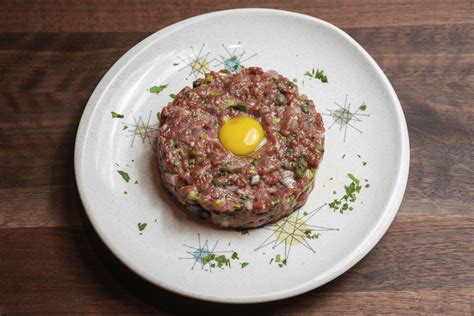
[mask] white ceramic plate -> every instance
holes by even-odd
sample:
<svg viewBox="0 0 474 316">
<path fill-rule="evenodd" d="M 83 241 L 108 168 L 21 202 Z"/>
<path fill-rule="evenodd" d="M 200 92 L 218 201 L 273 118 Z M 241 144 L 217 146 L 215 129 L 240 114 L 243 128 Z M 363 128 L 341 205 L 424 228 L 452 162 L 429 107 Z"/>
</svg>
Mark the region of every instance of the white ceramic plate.
<svg viewBox="0 0 474 316">
<path fill-rule="evenodd" d="M 364 49 L 345 33 L 331 24 L 308 16 L 276 10 L 246 9 L 217 12 L 192 18 L 166 28 L 150 36 L 128 51 L 107 73 L 94 91 L 83 114 L 76 140 L 75 161 L 77 183 L 84 206 L 95 229 L 113 253 L 134 271 L 152 283 L 177 293 L 204 300 L 239 303 L 271 301 L 296 295 L 318 287 L 345 272 L 370 251 L 384 234 L 395 216 L 401 202 L 407 181 L 409 161 L 409 142 L 405 119 L 396 94 L 382 71 Z M 243 234 L 232 230 L 222 230 L 187 218 L 169 198 L 160 186 L 154 156 L 154 139 L 158 121 L 156 113 L 171 100 L 169 94 L 176 93 L 208 70 L 228 69 L 234 71 L 241 66 L 255 66 L 275 70 L 289 78 L 296 79 L 301 92 L 313 99 L 323 116 L 327 132 L 325 154 L 316 178 L 316 185 L 305 206 L 288 220 Z M 344 186 L 350 183 L 348 172 L 360 179 L 363 188 L 352 204 L 353 211 L 335 212 L 327 204 L 344 195 Z M 215 261 L 207 262 L 212 254 L 230 259 L 230 266 L 219 267 Z M 309 77 L 313 68 L 324 70 L 328 83 Z M 159 94 L 149 92 L 149 87 L 167 85 Z M 118 171 L 124 171 L 131 177 L 127 183 Z M 111 112 L 122 114 L 124 118 L 112 118 Z M 239 259 L 231 259 L 234 251 L 238 253 Z M 366 178 L 371 187 L 365 188 Z"/>
</svg>

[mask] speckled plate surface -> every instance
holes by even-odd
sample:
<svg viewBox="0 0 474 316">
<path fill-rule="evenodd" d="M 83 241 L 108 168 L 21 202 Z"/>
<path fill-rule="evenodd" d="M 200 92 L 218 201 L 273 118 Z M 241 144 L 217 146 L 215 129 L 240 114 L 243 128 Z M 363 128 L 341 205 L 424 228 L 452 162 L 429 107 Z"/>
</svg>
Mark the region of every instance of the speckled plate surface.
<svg viewBox="0 0 474 316">
<path fill-rule="evenodd" d="M 139 275 L 157 285 L 177 293 L 204 300 L 239 303 L 271 301 L 296 295 L 313 289 L 333 279 L 349 269 L 371 250 L 384 234 L 395 216 L 403 196 L 408 175 L 409 157 L 409 142 L 405 119 L 396 94 L 382 71 L 364 49 L 346 34 L 331 24 L 308 16 L 276 10 L 246 9 L 211 13 L 186 20 L 166 28 L 150 36 L 128 51 L 107 73 L 94 91 L 83 114 L 77 136 L 75 152 L 75 171 L 81 198 L 88 215 L 97 232 L 114 254 Z M 187 218 L 169 198 L 160 185 L 154 154 L 154 142 L 158 121 L 157 114 L 183 86 L 189 85 L 205 71 L 225 68 L 233 72 L 244 66 L 257 66 L 267 69 L 274 69 L 288 78 L 296 79 L 300 91 L 314 100 L 318 111 L 322 113 L 326 128 L 326 152 L 317 174 L 315 188 L 303 209 L 276 224 L 247 232 L 220 229 Z M 353 202 L 344 200 L 345 188 L 353 182 L 348 173 L 360 180 L 360 191 Z M 328 80 L 325 84 L 315 76 L 313 69 L 322 69 Z"/>
</svg>

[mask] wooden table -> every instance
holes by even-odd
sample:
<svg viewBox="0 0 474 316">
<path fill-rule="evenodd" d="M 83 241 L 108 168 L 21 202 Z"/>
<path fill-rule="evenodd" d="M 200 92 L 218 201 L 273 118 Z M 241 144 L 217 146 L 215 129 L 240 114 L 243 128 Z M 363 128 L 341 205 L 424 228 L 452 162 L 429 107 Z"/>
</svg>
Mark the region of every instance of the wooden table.
<svg viewBox="0 0 474 316">
<path fill-rule="evenodd" d="M 474 313 L 474 40 L 474 1 L 349 1 L 302 1 L 297 4 L 278 0 L 229 2 L 225 1 L 100 1 L 0 1 L 0 313 L 17 312 L 100 312 L 219 313 L 246 315 L 267 312 L 278 314 L 339 313 Z M 347 273 L 325 286 L 295 298 L 266 304 L 233 306 L 200 302 L 178 296 L 148 284 L 126 268 L 109 252 L 93 230 L 85 215 L 76 189 L 73 166 L 74 138 L 84 106 L 99 80 L 114 62 L 132 46 L 153 32 L 180 20 L 202 13 L 235 7 L 272 7 L 304 13 L 324 19 L 345 30 L 367 49 L 387 74 L 399 96 L 408 124 L 411 146 L 411 168 L 405 198 L 398 215 L 387 234 L 371 253 Z"/>
</svg>

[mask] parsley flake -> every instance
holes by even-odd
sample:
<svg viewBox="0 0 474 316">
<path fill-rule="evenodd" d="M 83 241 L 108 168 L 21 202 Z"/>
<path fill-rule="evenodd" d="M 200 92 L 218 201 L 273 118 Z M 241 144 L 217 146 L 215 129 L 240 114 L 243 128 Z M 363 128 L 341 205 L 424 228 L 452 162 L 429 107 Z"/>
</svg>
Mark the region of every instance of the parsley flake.
<svg viewBox="0 0 474 316">
<path fill-rule="evenodd" d="M 111 113 L 112 117 L 113 118 L 124 118 L 124 115 L 120 114 L 117 113 L 112 111 Z"/>
<path fill-rule="evenodd" d="M 314 67 L 311 71 L 306 71 L 306 73 L 304 75 L 308 77 L 310 80 L 313 79 L 318 79 L 323 83 L 328 83 L 328 81 L 327 77 L 324 73 L 324 70 L 316 69 L 315 71 Z"/>
<path fill-rule="evenodd" d="M 247 262 L 244 262 L 240 263 L 242 269 L 249 265 L 249 263 Z"/>
<path fill-rule="evenodd" d="M 146 228 L 147 224 L 148 223 L 138 223 L 137 225 L 140 232 L 141 232 Z"/>
<path fill-rule="evenodd" d="M 116 171 L 122 176 L 123 180 L 127 182 L 127 184 L 130 180 L 131 179 L 128 173 L 124 171 L 120 170 Z"/>
<path fill-rule="evenodd" d="M 166 87 L 167 89 L 168 84 L 164 85 L 156 86 L 152 86 L 149 90 L 149 92 L 154 94 L 158 94 L 164 90 Z"/>
<path fill-rule="evenodd" d="M 305 237 L 309 239 L 316 239 L 320 237 L 320 234 L 319 233 L 315 233 L 310 229 L 306 229 L 304 232 Z"/>
</svg>

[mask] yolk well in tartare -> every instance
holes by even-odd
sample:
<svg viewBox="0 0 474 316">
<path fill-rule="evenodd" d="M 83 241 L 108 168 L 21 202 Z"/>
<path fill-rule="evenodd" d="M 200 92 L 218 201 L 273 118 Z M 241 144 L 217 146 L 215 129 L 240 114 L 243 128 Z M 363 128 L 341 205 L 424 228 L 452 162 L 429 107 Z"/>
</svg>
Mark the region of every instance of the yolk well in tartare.
<svg viewBox="0 0 474 316">
<path fill-rule="evenodd" d="M 252 154 L 255 150 L 259 148 L 264 138 L 264 132 L 263 128 L 259 122 L 253 118 L 241 116 L 238 116 L 224 122 L 219 131 L 219 139 L 222 145 L 236 156 L 246 156 Z"/>
</svg>

